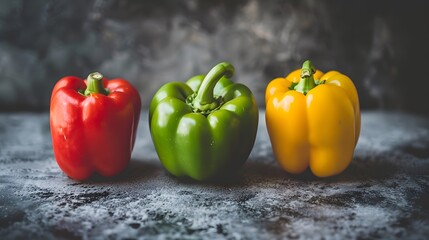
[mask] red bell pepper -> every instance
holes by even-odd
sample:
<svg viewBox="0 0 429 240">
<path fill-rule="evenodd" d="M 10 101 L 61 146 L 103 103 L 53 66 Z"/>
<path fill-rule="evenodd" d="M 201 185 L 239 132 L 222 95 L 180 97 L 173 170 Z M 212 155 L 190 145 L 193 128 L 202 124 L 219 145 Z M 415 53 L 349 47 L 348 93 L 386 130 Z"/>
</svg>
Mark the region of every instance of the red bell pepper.
<svg viewBox="0 0 429 240">
<path fill-rule="evenodd" d="M 90 178 L 94 172 L 104 176 L 113 176 L 122 171 L 127 165 L 130 159 L 136 136 L 136 132 L 140 116 L 141 102 L 138 91 L 129 83 L 122 79 L 105 80 L 100 73 L 91 73 L 86 80 L 71 76 L 60 79 L 55 86 L 52 93 L 50 108 L 50 124 L 54 154 L 59 167 L 70 177 L 77 180 L 84 180 Z"/>
</svg>

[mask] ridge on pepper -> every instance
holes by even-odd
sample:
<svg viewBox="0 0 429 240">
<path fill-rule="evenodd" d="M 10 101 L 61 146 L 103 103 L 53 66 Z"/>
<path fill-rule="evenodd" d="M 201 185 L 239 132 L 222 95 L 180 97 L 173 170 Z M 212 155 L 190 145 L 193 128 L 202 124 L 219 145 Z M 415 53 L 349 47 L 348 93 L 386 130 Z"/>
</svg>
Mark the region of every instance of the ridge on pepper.
<svg viewBox="0 0 429 240">
<path fill-rule="evenodd" d="M 76 180 L 84 180 L 89 178 L 95 173 L 108 177 L 113 176 L 121 172 L 128 164 L 135 141 L 141 108 L 141 101 L 138 91 L 129 83 L 123 79 L 106 80 L 100 73 L 96 72 L 90 74 L 86 80 L 72 76 L 64 77 L 57 82 L 52 92 L 50 106 L 50 126 L 54 153 L 56 161 L 65 174 Z"/>
<path fill-rule="evenodd" d="M 154 96 L 150 105 L 149 118 L 149 124 L 152 138 L 159 158 L 166 170 L 176 177 L 189 177 L 195 180 L 206 180 L 225 177 L 237 171 L 247 159 L 253 147 L 255 141 L 258 122 L 258 108 L 254 97 L 249 88 L 242 84 L 234 83 L 230 80 L 234 72 L 234 68 L 230 63 L 222 62 L 213 67 L 206 75 L 194 76 L 185 83 L 181 82 L 171 82 L 162 86 Z"/>
<path fill-rule="evenodd" d="M 361 121 L 358 95 L 352 80 L 347 76 L 336 71 L 330 71 L 325 74 L 313 67 L 312 62 L 308 60 L 303 63 L 302 69 L 295 70 L 285 78 L 276 78 L 269 83 L 266 89 L 266 124 L 276 159 L 285 171 L 295 174 L 302 173 L 309 167 L 315 176 L 322 177 L 327 177 L 339 174 L 346 169 L 352 160 L 355 147 L 359 138 Z"/>
</svg>

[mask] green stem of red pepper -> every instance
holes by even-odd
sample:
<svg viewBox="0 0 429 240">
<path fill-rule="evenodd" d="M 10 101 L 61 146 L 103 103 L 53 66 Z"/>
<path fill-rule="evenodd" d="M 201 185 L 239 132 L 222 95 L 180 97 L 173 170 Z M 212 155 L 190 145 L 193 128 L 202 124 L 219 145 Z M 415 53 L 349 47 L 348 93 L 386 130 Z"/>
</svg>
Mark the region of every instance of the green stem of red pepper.
<svg viewBox="0 0 429 240">
<path fill-rule="evenodd" d="M 99 93 L 104 95 L 108 95 L 108 91 L 104 88 L 102 80 L 103 79 L 103 75 L 98 72 L 96 72 L 89 74 L 89 76 L 87 78 L 87 87 L 84 93 L 85 96 L 89 96 L 91 94 L 95 93 Z"/>
<path fill-rule="evenodd" d="M 313 75 L 316 71 L 310 60 L 306 60 L 303 64 L 301 74 L 301 78 L 299 82 L 293 89 L 304 94 L 305 95 L 312 89 L 317 86 L 316 82 L 314 79 Z"/>
<path fill-rule="evenodd" d="M 201 112 L 207 112 L 218 108 L 221 103 L 221 99 L 215 97 L 213 93 L 214 88 L 218 81 L 223 77 L 232 77 L 234 71 L 234 67 L 230 63 L 226 62 L 222 62 L 213 67 L 205 77 L 198 91 L 196 96 L 192 102 L 193 107 L 197 109 Z"/>
</svg>

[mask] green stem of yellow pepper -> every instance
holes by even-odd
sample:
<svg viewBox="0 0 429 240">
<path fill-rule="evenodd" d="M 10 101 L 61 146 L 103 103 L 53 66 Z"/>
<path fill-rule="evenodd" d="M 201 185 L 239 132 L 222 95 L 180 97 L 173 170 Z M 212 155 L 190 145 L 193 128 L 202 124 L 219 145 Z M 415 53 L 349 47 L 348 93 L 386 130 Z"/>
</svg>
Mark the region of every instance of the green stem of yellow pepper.
<svg viewBox="0 0 429 240">
<path fill-rule="evenodd" d="M 201 112 L 207 112 L 218 108 L 221 102 L 219 98 L 214 98 L 213 91 L 216 84 L 223 76 L 228 77 L 232 77 L 234 72 L 234 68 L 231 64 L 226 62 L 222 62 L 213 67 L 205 77 L 199 89 L 195 98 L 193 99 L 192 104 L 193 107 Z"/>
<path fill-rule="evenodd" d="M 301 78 L 299 82 L 293 89 L 304 94 L 305 95 L 312 89 L 317 86 L 317 85 L 314 79 L 313 75 L 316 71 L 310 60 L 306 60 L 303 64 L 301 74 Z"/>
</svg>

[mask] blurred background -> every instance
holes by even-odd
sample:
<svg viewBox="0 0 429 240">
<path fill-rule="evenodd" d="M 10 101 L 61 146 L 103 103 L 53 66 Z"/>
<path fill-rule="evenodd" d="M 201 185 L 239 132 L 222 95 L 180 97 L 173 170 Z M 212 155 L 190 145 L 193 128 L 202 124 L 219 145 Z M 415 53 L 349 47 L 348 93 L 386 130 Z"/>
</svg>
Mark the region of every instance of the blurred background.
<svg viewBox="0 0 429 240">
<path fill-rule="evenodd" d="M 279 1 L 233 0 L 205 1 L 190 0 L 180 1 L 136 1 L 114 0 L 99 1 L 35 0 L 5 0 L 0 2 L 0 111 L 48 111 L 50 95 L 55 82 L 63 76 L 72 75 L 86 77 L 90 72 L 99 71 L 109 78 L 123 77 L 139 89 L 145 109 L 149 105 L 151 97 L 161 85 L 170 81 L 184 81 L 194 75 L 205 73 L 215 64 L 221 61 L 230 61 L 236 68 L 235 81 L 247 84 L 255 94 L 259 107 L 264 108 L 264 93 L 267 83 L 275 77 L 284 76 L 291 71 L 300 67 L 304 60 L 311 59 L 316 67 L 324 71 L 337 69 L 353 79 L 358 90 L 362 109 L 377 109 L 402 111 L 429 116 L 429 80 L 426 76 L 429 69 L 429 1 L 370 0 L 356 1 L 330 0 Z"/>
</svg>

